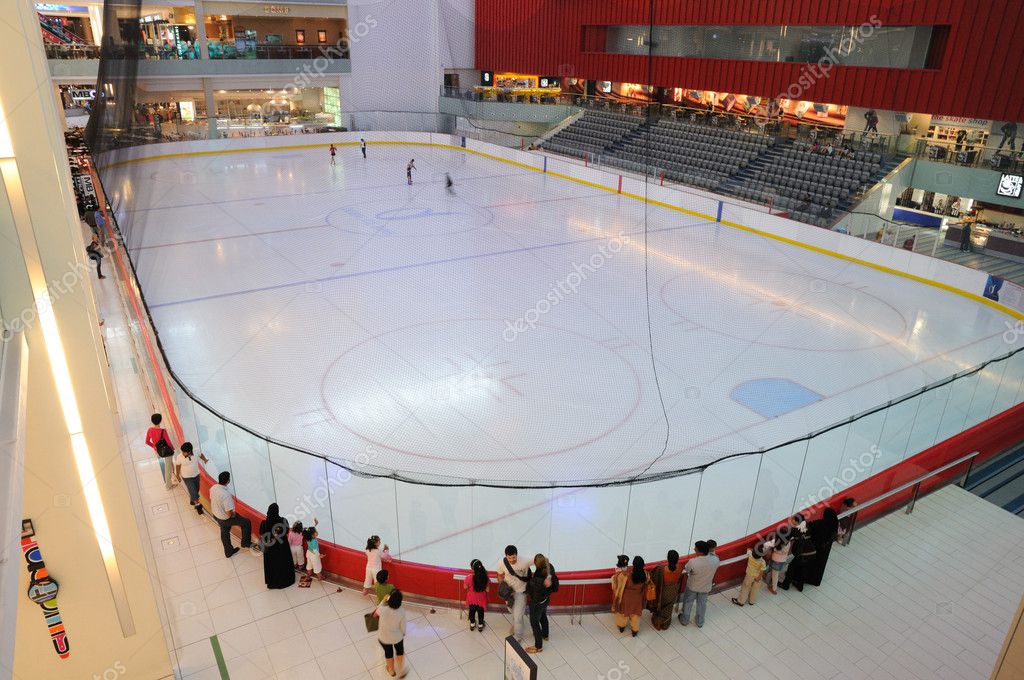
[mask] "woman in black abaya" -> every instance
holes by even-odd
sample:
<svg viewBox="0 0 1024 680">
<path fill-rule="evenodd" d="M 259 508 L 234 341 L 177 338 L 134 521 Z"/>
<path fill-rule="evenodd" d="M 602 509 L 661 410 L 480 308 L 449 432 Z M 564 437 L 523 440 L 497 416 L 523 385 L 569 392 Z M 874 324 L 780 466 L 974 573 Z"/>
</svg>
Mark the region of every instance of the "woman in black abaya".
<svg viewBox="0 0 1024 680">
<path fill-rule="evenodd" d="M 815 544 L 816 552 L 814 557 L 809 560 L 805 572 L 805 583 L 809 585 L 820 586 L 827 563 L 832 545 L 838 535 L 839 522 L 837 514 L 832 508 L 826 508 L 821 519 L 809 523 L 808 528 L 811 541 Z"/>
<path fill-rule="evenodd" d="M 295 572 L 287 539 L 289 525 L 286 519 L 280 516 L 278 503 L 274 503 L 269 506 L 266 519 L 260 523 L 260 535 L 264 566 L 265 583 L 269 589 L 277 589 L 289 587 L 295 583 Z"/>
</svg>

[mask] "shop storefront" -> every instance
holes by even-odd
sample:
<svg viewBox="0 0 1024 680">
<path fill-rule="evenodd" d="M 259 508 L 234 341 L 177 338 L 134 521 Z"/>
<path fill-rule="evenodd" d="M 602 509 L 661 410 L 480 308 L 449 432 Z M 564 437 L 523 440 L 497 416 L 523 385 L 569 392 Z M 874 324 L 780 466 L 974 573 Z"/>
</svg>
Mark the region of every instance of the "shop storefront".
<svg viewBox="0 0 1024 680">
<path fill-rule="evenodd" d="M 341 120 L 340 103 L 337 88 L 307 88 L 294 91 L 289 90 L 218 90 L 213 94 L 217 109 L 215 114 L 217 135 L 221 137 L 240 137 L 291 134 L 337 129 Z M 155 92 L 141 94 L 134 115 L 134 121 L 139 130 L 147 130 L 162 139 L 172 141 L 209 138 L 209 116 L 205 103 L 204 93 L 200 91 L 182 91 L 178 92 Z"/>
<path fill-rule="evenodd" d="M 143 7 L 143 13 L 137 17 L 130 11 L 118 12 L 118 25 L 122 40 L 127 44 L 136 44 L 141 57 L 151 59 L 198 59 L 200 55 L 195 20 L 194 9 L 189 7 Z"/>
<path fill-rule="evenodd" d="M 481 84 L 473 89 L 477 99 L 499 101 L 543 103 L 554 103 L 561 93 L 561 79 L 556 76 L 546 76 L 512 73 L 495 73 L 491 71 L 482 71 L 481 76 Z"/>
<path fill-rule="evenodd" d="M 238 3 L 209 2 L 204 5 L 206 30 L 209 41 L 210 57 L 214 59 L 313 59 L 325 53 L 336 58 L 348 58 L 347 7 L 341 6 L 288 4 L 284 5 L 257 5 Z"/>
<path fill-rule="evenodd" d="M 950 223 L 946 232 L 945 245 L 960 248 L 966 225 L 970 228 L 969 237 L 971 250 L 1018 262 L 1024 262 L 1024 210 L 985 204 L 976 202 L 971 210 L 956 221 Z"/>
</svg>

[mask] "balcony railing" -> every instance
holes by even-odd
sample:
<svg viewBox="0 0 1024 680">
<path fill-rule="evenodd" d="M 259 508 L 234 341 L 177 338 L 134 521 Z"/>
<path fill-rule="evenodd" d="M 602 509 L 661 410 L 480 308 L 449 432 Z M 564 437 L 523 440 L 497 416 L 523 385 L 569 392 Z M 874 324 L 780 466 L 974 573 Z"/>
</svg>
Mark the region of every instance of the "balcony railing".
<svg viewBox="0 0 1024 680">
<path fill-rule="evenodd" d="M 330 45 L 256 45 L 241 51 L 233 44 L 224 44 L 211 42 L 209 46 L 211 59 L 312 59 L 320 57 L 349 59 L 349 50 Z"/>
<path fill-rule="evenodd" d="M 59 59 L 63 60 L 72 59 L 99 59 L 101 47 L 95 45 L 72 43 L 61 44 L 51 43 L 45 44 L 46 55 L 48 59 Z"/>
</svg>

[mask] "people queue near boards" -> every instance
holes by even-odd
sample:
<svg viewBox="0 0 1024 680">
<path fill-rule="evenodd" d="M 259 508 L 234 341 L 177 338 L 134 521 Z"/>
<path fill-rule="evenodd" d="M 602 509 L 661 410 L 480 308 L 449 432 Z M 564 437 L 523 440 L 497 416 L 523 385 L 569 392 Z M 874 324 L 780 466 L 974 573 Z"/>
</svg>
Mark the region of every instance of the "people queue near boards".
<svg viewBox="0 0 1024 680">
<path fill-rule="evenodd" d="M 612 609 L 619 632 L 638 636 L 644 609 L 651 611 L 651 625 L 660 631 L 670 628 L 675 608 L 682 599 L 677 621 L 685 627 L 692 622 L 701 629 L 707 621 L 707 604 L 721 560 L 716 553 L 717 541 L 709 539 L 694 543 L 695 556 L 683 563 L 677 550 L 669 550 L 664 563 L 649 570 L 642 556 L 619 555 L 611 579 Z M 819 519 L 809 521 L 798 513 L 746 551 L 746 565 L 740 591 L 731 601 L 736 606 L 755 606 L 763 584 L 770 593 L 821 584 L 833 542 L 846 543 L 854 517 L 839 518 L 837 512 L 827 506 Z M 551 633 L 547 613 L 551 595 L 561 587 L 555 567 L 544 554 L 536 554 L 532 559 L 520 557 L 517 546 L 508 544 L 495 568 L 498 596 L 505 604 L 513 622 L 507 634 L 523 642 L 528 620 L 533 642 L 524 648 L 527 653 L 541 653 Z M 317 536 L 318 519 L 307 528 L 300 521 L 290 525 L 280 514 L 277 502 L 270 505 L 259 529 L 259 542 L 254 548 L 263 555 L 265 584 L 272 590 L 292 586 L 300 573 L 299 587 L 308 587 L 313 579 L 324 580 L 322 551 Z M 366 540 L 362 594 L 372 599 L 375 609 L 366 615 L 368 630 L 377 631 L 389 675 L 403 677 L 407 672 L 404 661 L 405 612 L 402 608 L 403 593 L 390 582 L 391 575 L 386 566 L 393 561 L 388 545 L 375 535 Z M 167 489 L 184 480 L 192 507 L 204 514 L 199 498 L 199 471 L 197 458 L 205 463 L 209 460 L 186 441 L 177 455 L 159 414 L 154 414 L 144 442 L 156 452 Z M 242 548 L 250 547 L 252 540 L 251 521 L 235 512 L 233 494 L 227 489 L 231 476 L 224 470 L 210 490 L 211 513 L 218 524 L 226 558 L 240 551 L 231 545 L 230 530 L 234 525 L 241 529 Z M 465 581 L 470 630 L 484 632 L 491 582 L 482 560 L 473 559 Z M 843 500 L 843 511 L 857 506 L 852 497 Z"/>
</svg>

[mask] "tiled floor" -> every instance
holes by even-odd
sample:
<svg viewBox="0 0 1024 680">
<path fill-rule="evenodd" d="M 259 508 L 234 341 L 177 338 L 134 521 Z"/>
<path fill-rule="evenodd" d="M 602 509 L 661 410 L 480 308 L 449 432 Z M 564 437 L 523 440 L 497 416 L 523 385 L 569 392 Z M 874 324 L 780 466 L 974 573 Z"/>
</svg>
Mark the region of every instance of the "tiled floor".
<svg viewBox="0 0 1024 680">
<path fill-rule="evenodd" d="M 920 501 L 913 515 L 895 514 L 857 531 L 851 546 L 834 549 L 822 587 L 763 596 L 757 606 L 738 608 L 728 602 L 735 590 L 712 595 L 705 628 L 673 626 L 664 633 L 653 632 L 646 618 L 639 638 L 618 634 L 609 614 L 586 615 L 581 625 L 572 625 L 566 616 L 553 616 L 551 639 L 538 659 L 542 677 L 560 680 L 714 680 L 719 678 L 961 680 L 988 677 L 1024 587 L 1024 521 L 958 488 L 948 488 Z M 142 360 L 126 327 L 123 303 L 116 297 L 114 276 L 96 287 L 125 436 L 124 454 L 133 469 L 140 514 L 152 549 L 153 579 L 159 592 L 177 679 L 212 680 L 221 678 L 209 637 L 217 634 L 230 677 L 236 680 L 278 679 L 331 680 L 386 678 L 381 650 L 362 624 L 369 602 L 352 591 L 316 584 L 310 589 L 265 590 L 260 557 L 245 551 L 225 560 L 212 519 L 197 516 L 187 503 L 183 487 L 165 492 L 156 461 L 142 442 L 153 397 L 139 372 Z M 501 649 L 509 624 L 500 613 L 489 613 L 486 633 L 471 632 L 456 611 L 410 607 L 407 646 L 411 680 L 497 680 L 502 677 Z"/>
</svg>

